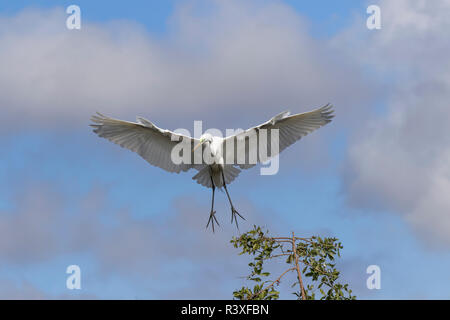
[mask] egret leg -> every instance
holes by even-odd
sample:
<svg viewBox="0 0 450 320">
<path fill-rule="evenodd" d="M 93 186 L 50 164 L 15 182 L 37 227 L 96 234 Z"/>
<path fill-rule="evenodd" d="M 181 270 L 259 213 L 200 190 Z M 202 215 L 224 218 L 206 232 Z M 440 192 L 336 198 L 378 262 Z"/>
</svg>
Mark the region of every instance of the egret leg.
<svg viewBox="0 0 450 320">
<path fill-rule="evenodd" d="M 211 176 L 212 190 L 212 197 L 211 210 L 210 214 L 206 228 L 208 228 L 208 227 L 211 222 L 213 233 L 214 231 L 214 222 L 216 222 L 218 226 L 219 224 L 215 216 L 216 211 L 214 211 L 214 200 L 215 190 L 215 186 Z"/>
<path fill-rule="evenodd" d="M 239 214 L 239 212 L 235 209 L 233 205 L 229 194 L 227 189 L 224 176 L 223 171 L 222 172 L 223 185 L 227 195 L 228 199 L 230 203 L 232 212 L 231 223 L 233 223 L 233 219 L 234 219 L 238 230 L 239 230 L 237 219 L 236 215 L 237 215 L 244 220 L 246 220 L 243 216 Z"/>
</svg>

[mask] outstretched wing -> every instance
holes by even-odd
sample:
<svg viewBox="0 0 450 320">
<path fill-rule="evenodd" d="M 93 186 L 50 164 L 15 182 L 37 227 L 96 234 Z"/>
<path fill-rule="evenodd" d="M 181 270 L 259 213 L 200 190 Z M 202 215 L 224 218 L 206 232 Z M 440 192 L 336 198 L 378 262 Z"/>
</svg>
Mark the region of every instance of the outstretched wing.
<svg viewBox="0 0 450 320">
<path fill-rule="evenodd" d="M 287 111 L 279 114 L 263 124 L 253 127 L 238 134 L 232 136 L 226 137 L 224 142 L 225 154 L 230 164 L 229 159 L 236 165 L 243 169 L 247 169 L 256 165 L 255 161 L 251 161 L 251 155 L 256 156 L 256 163 L 264 162 L 281 152 L 289 146 L 311 132 L 330 122 L 334 115 L 333 105 L 328 104 L 313 111 L 292 115 Z M 279 140 L 271 145 L 271 129 L 278 129 Z M 262 129 L 266 129 L 267 137 L 265 140 L 261 135 Z M 260 149 L 266 148 L 267 152 L 260 152 Z M 278 152 L 273 147 L 278 144 Z M 238 154 L 241 160 L 245 158 L 245 161 L 238 161 Z M 227 150 L 227 145 L 234 147 Z"/>
<path fill-rule="evenodd" d="M 194 138 L 178 134 L 171 131 L 159 128 L 149 121 L 140 117 L 137 118 L 137 123 L 114 119 L 98 113 L 90 119 L 95 123 L 90 125 L 95 129 L 93 131 L 101 137 L 105 138 L 121 146 L 137 153 L 143 158 L 151 164 L 170 172 L 175 172 L 186 171 L 192 168 L 198 168 L 192 160 L 189 165 L 184 163 L 176 164 L 171 160 L 171 154 L 173 147 L 183 140 L 190 145 L 190 152 L 194 144 L 198 144 L 199 140 Z"/>
</svg>

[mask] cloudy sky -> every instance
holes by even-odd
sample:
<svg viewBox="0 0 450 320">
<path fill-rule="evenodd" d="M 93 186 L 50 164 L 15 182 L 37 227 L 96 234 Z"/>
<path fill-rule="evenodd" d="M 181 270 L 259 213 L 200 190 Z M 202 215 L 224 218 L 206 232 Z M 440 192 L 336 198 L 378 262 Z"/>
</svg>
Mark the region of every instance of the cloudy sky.
<svg viewBox="0 0 450 320">
<path fill-rule="evenodd" d="M 282 153 L 279 173 L 273 176 L 260 176 L 258 168 L 243 172 L 229 190 L 237 208 L 247 219 L 240 228 L 247 231 L 255 224 L 267 227 L 275 235 L 297 234 L 339 237 L 345 247 L 338 267 L 358 298 L 375 299 L 448 298 L 450 260 L 450 81 L 450 39 L 446 34 L 450 27 L 450 0 L 344 1 L 183 1 L 116 3 L 108 1 L 7 1 L 0 2 L 0 199 L 0 298 L 117 298 L 122 299 L 169 298 L 232 298 L 232 291 L 244 285 L 248 260 L 228 243 L 237 230 L 229 223 L 230 210 L 224 193 L 217 193 L 216 208 L 221 227 L 215 234 L 205 229 L 210 207 L 210 191 L 192 181 L 193 172 L 172 175 L 149 165 L 139 156 L 97 137 L 88 126 L 90 116 L 97 111 L 114 117 L 132 120 L 139 114 L 164 128 L 193 130 L 194 120 L 203 120 L 203 128 L 244 128 L 258 124 L 282 111 L 303 112 L 330 102 L 336 106 L 335 120 Z M 81 266 L 82 290 L 66 289 L 66 267 L 73 264 Z M 381 290 L 366 289 L 366 267 L 377 264 L 381 269 Z M 373 3 L 381 7 L 381 30 L 368 30 L 366 8 Z M 76 3 L 81 9 L 81 30 L 68 30 L 66 7 Z M 283 290 L 282 298 L 294 298 L 288 287 Z"/>
</svg>

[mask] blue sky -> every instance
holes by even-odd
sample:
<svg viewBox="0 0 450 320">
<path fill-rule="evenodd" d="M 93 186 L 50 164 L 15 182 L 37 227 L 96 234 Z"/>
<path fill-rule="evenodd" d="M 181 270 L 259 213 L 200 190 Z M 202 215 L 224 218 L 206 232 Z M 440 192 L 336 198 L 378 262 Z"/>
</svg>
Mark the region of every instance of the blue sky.
<svg viewBox="0 0 450 320">
<path fill-rule="evenodd" d="M 359 299 L 449 299 L 446 271 L 450 268 L 448 206 L 445 190 L 450 184 L 448 131 L 444 120 L 449 108 L 436 103 L 449 97 L 450 70 L 439 68 L 442 58 L 437 52 L 449 45 L 439 37 L 445 26 L 446 1 L 421 6 L 417 1 L 381 2 L 383 29 L 370 32 L 365 26 L 367 3 L 351 1 L 274 1 L 246 2 L 163 1 L 123 3 L 102 1 L 78 1 L 82 16 L 82 30 L 70 31 L 65 28 L 65 9 L 72 1 L 4 1 L 0 3 L 0 103 L 3 112 L 0 141 L 5 151 L 0 154 L 0 229 L 3 233 L 0 248 L 0 297 L 133 299 L 158 298 L 232 298 L 232 291 L 246 284 L 241 277 L 247 275 L 246 257 L 239 257 L 228 241 L 238 232 L 229 222 L 230 212 L 224 192 L 216 195 L 217 214 L 222 227 L 214 234 L 205 229 L 210 206 L 210 191 L 191 180 L 194 172 L 171 174 L 151 166 L 139 156 L 97 137 L 88 127 L 90 115 L 97 111 L 130 121 L 138 114 L 163 127 L 193 129 L 193 120 L 204 120 L 204 126 L 222 129 L 253 126 L 286 109 L 301 113 L 331 101 L 337 107 L 334 121 L 281 153 L 279 173 L 273 176 L 260 176 L 258 167 L 242 172 L 229 189 L 237 209 L 247 217 L 241 228 L 246 231 L 255 224 L 266 226 L 275 234 L 295 233 L 338 237 L 345 247 L 339 265 L 343 276 Z M 82 269 L 82 290 L 67 290 L 65 268 L 74 263 Z M 380 291 L 366 289 L 367 266 L 380 265 L 382 278 Z M 289 287 L 283 289 L 282 298 L 293 299 Z M 410 43 L 424 42 L 412 50 Z M 419 109 L 427 104 L 426 115 Z"/>
<path fill-rule="evenodd" d="M 138 1 L 134 0 L 133 5 L 125 6 L 117 1 L 113 3 L 105 1 L 78 1 L 76 4 L 84 9 L 83 14 L 84 18 L 98 22 L 103 22 L 113 20 L 128 20 L 135 21 L 144 26 L 150 31 L 159 34 L 163 34 L 167 29 L 167 21 L 171 16 L 178 1 Z M 365 10 L 366 7 L 364 2 L 357 3 L 349 0 L 342 1 L 339 3 L 323 0 L 314 2 L 294 1 L 285 1 L 286 4 L 298 11 L 299 14 L 306 16 L 310 18 L 310 22 L 315 28 L 311 31 L 317 34 L 332 34 L 339 28 L 349 24 L 352 15 Z M 68 1 L 33 1 L 32 5 L 29 1 L 6 1 L 1 4 L 2 13 L 10 15 L 15 14 L 27 7 L 42 8 L 52 8 L 56 6 L 60 6 L 65 8 L 75 3 Z"/>
</svg>

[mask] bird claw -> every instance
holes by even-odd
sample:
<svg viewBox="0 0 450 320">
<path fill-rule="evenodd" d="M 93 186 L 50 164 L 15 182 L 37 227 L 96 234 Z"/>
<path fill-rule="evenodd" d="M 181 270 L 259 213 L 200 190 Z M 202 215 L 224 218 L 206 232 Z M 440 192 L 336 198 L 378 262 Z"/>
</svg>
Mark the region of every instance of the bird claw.
<svg viewBox="0 0 450 320">
<path fill-rule="evenodd" d="M 208 227 L 211 222 L 213 232 L 214 234 L 214 222 L 217 223 L 218 227 L 219 226 L 221 225 L 219 224 L 216 217 L 215 216 L 216 211 L 211 211 L 208 221 L 206 228 L 208 228 Z"/>
<path fill-rule="evenodd" d="M 232 212 L 231 223 L 233 223 L 233 219 L 234 219 L 238 230 L 239 230 L 237 219 L 237 215 L 238 216 L 244 220 L 247 220 L 233 207 L 231 207 Z"/>
</svg>

